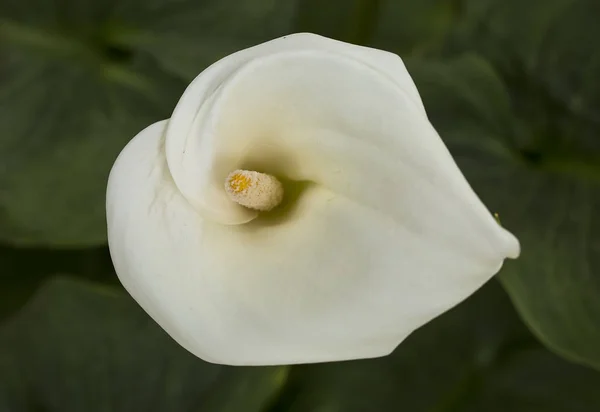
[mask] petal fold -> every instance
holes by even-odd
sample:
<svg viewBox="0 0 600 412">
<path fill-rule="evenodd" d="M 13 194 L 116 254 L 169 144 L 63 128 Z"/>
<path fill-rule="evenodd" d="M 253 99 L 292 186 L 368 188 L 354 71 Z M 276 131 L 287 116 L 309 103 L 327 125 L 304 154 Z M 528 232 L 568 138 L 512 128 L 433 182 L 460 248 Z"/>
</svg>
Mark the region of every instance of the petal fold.
<svg viewBox="0 0 600 412">
<path fill-rule="evenodd" d="M 221 187 L 225 177 L 230 170 L 225 171 L 225 166 L 219 162 L 223 156 L 218 156 L 217 149 L 213 148 L 211 143 L 219 138 L 215 134 L 209 117 L 214 100 L 224 83 L 237 71 L 248 63 L 267 57 L 289 52 L 316 51 L 334 56 L 341 56 L 363 64 L 387 79 L 405 92 L 425 117 L 423 105 L 417 90 L 401 59 L 397 55 L 380 50 L 352 45 L 309 33 L 299 33 L 276 39 L 238 52 L 226 57 L 212 65 L 200 74 L 187 88 L 174 111 L 166 135 L 166 149 L 169 168 L 178 187 L 187 199 L 206 216 L 214 220 L 229 224 L 243 224 L 255 218 L 257 214 L 230 202 L 223 194 Z"/>
</svg>

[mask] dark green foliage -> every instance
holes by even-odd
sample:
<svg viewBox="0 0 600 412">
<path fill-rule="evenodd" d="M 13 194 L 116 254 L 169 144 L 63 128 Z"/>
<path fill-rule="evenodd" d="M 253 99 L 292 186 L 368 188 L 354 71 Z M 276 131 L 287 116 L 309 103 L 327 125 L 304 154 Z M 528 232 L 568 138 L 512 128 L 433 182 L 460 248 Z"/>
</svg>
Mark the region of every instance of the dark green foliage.
<svg viewBox="0 0 600 412">
<path fill-rule="evenodd" d="M 600 406 L 600 307 L 600 103 L 600 2 L 593 0 L 217 0 L 0 0 L 0 245 L 0 412 L 117 411 L 330 412 L 386 411 L 433 412 L 593 412 Z M 476 192 L 522 242 L 522 258 L 506 263 L 499 276 L 465 302 L 414 333 L 388 358 L 341 363 L 269 368 L 231 368 L 204 363 L 181 349 L 123 292 L 112 269 L 106 246 L 104 197 L 108 172 L 120 150 L 143 126 L 168 117 L 187 83 L 214 61 L 237 50 L 296 31 L 309 31 L 346 41 L 380 48 L 401 54 L 419 89 L 429 116 Z"/>
</svg>

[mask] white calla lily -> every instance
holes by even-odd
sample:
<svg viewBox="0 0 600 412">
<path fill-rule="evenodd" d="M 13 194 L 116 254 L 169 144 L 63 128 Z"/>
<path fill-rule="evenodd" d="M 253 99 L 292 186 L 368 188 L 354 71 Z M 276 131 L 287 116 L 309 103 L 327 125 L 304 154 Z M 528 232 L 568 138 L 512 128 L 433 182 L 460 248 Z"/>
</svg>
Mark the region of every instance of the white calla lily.
<svg viewBox="0 0 600 412">
<path fill-rule="evenodd" d="M 183 347 L 209 362 L 234 365 L 292 364 L 376 357 L 388 354 L 411 332 L 468 297 L 499 270 L 505 258 L 519 256 L 519 241 L 496 222 L 465 180 L 426 115 L 416 87 L 398 56 L 309 34 L 297 34 L 277 39 L 226 57 L 201 73 L 184 92 L 171 118 L 143 129 L 123 150 L 111 171 L 106 198 L 110 252 L 119 278 L 136 301 Z M 238 194 L 259 179 L 262 183 L 240 200 Z"/>
</svg>

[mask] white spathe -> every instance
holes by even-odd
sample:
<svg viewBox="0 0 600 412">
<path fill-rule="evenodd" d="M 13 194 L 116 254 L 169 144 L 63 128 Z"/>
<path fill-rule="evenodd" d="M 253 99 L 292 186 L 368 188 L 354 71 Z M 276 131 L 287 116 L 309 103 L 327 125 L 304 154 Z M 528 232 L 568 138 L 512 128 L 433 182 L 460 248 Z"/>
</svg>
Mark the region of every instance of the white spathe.
<svg viewBox="0 0 600 412">
<path fill-rule="evenodd" d="M 427 117 L 417 89 L 399 57 L 383 51 L 352 45 L 310 34 L 293 34 L 230 55 L 203 71 L 184 92 L 171 118 L 143 129 L 123 150 L 110 173 L 107 196 L 107 214 L 110 251 L 118 276 L 133 298 L 184 348 L 210 362 L 233 365 L 292 364 L 376 357 L 388 354 L 414 330 L 465 299 L 497 273 L 505 259 L 519 256 L 519 241 L 498 224 L 467 183 Z M 237 169 L 254 170 L 284 178 L 284 204 L 269 212 L 252 211 L 232 201 L 223 187 L 228 174 Z"/>
</svg>

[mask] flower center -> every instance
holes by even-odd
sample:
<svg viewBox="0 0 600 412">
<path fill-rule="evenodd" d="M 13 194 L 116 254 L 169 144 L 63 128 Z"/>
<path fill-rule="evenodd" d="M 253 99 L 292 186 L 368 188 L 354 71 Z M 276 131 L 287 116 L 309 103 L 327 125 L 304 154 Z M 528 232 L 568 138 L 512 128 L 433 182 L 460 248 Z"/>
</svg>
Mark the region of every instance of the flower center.
<svg viewBox="0 0 600 412">
<path fill-rule="evenodd" d="M 280 204 L 283 198 L 283 187 L 280 181 L 274 176 L 253 171 L 241 170 L 235 170 L 228 175 L 225 182 L 225 189 L 231 199 L 237 203 L 248 208 L 261 211 L 268 211 L 274 208 Z"/>
</svg>

